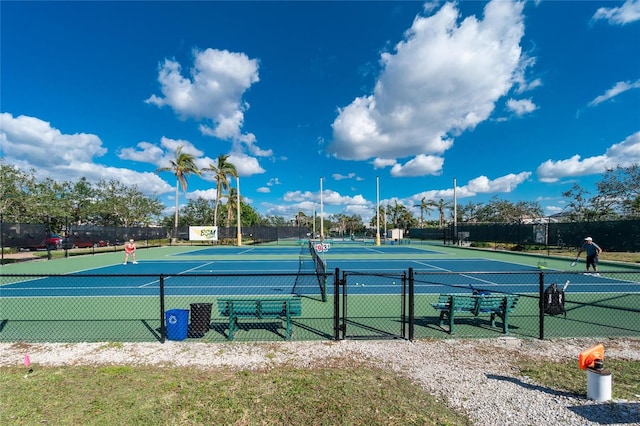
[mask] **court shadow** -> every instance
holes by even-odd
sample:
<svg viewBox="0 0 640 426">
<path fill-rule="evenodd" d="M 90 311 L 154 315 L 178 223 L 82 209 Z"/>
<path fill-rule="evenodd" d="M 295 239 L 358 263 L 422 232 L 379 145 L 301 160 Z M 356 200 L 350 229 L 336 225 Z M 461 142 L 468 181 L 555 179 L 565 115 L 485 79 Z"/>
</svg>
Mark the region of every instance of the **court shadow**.
<svg viewBox="0 0 640 426">
<path fill-rule="evenodd" d="M 311 327 L 305 324 L 300 323 L 294 320 L 292 320 L 292 325 L 311 333 L 319 337 L 329 339 L 333 339 L 333 335 Z"/>
<path fill-rule="evenodd" d="M 8 321 L 9 320 L 5 319 L 0 322 L 0 332 L 4 331 L 3 330 L 6 326 L 8 322 Z"/>
<path fill-rule="evenodd" d="M 284 339 L 286 338 L 284 331 L 281 324 L 277 322 L 259 322 L 243 321 L 238 323 L 238 328 L 234 333 L 234 337 L 239 332 L 249 332 L 257 330 L 263 330 L 271 332 Z M 211 329 L 223 336 L 225 339 L 229 339 L 229 326 L 228 321 L 224 323 L 214 323 L 211 327 Z"/>
<path fill-rule="evenodd" d="M 162 330 L 159 328 L 155 328 L 150 325 L 147 321 L 143 319 L 141 321 L 144 327 L 151 333 L 154 338 L 160 342 L 162 342 Z"/>
<path fill-rule="evenodd" d="M 399 333 L 393 333 L 383 329 L 378 328 L 371 324 L 367 324 L 363 322 L 359 321 L 351 320 L 346 320 L 347 330 L 346 336 L 351 339 L 390 339 L 403 338 Z M 352 331 L 354 328 L 362 332 L 366 332 L 366 334 L 358 334 Z"/>
<path fill-rule="evenodd" d="M 497 332 L 503 335 L 502 330 L 503 324 L 498 318 L 495 323 L 495 327 L 491 325 L 491 322 L 489 318 L 477 317 L 455 317 L 455 327 L 460 326 L 470 326 L 478 328 L 482 330 Z M 426 317 L 416 318 L 414 325 L 434 330 L 444 331 L 444 332 L 449 333 L 449 327 L 447 323 L 440 325 L 440 320 L 438 316 Z M 515 331 L 520 328 L 510 323 L 508 328 Z"/>
</svg>

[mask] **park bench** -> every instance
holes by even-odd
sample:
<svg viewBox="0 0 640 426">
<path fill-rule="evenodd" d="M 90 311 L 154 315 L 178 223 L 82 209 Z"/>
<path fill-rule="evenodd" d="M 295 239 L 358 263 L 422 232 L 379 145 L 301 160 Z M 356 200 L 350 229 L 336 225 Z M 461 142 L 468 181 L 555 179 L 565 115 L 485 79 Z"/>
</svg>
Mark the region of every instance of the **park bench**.
<svg viewBox="0 0 640 426">
<path fill-rule="evenodd" d="M 496 317 L 502 319 L 502 327 L 504 335 L 509 333 L 508 324 L 509 315 L 515 308 L 520 296 L 511 294 L 507 295 L 503 294 L 499 295 L 485 294 L 440 294 L 437 303 L 432 303 L 433 307 L 440 312 L 440 327 L 448 320 L 449 330 L 450 335 L 454 333 L 454 320 L 456 313 L 471 314 L 476 317 L 482 314 L 490 314 L 491 327 L 495 327 L 495 321 Z"/>
<path fill-rule="evenodd" d="M 228 317 L 229 321 L 229 326 L 228 339 L 233 340 L 235 331 L 239 330 L 238 319 L 245 318 L 251 318 L 260 320 L 267 319 L 279 319 L 285 321 L 285 337 L 288 341 L 292 335 L 292 329 L 291 318 L 297 316 L 301 316 L 301 302 L 300 298 L 293 297 L 289 298 L 248 298 L 231 298 L 219 299 L 217 302 L 219 314 L 223 317 Z"/>
</svg>

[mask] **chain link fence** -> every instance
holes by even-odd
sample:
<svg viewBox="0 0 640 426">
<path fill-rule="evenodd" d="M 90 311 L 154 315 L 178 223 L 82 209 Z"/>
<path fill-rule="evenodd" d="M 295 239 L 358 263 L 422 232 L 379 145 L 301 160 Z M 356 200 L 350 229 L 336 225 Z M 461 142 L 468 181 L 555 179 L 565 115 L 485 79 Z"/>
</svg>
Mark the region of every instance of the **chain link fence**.
<svg viewBox="0 0 640 426">
<path fill-rule="evenodd" d="M 640 220 L 601 221 L 593 222 L 554 222 L 542 219 L 537 223 L 475 223 L 463 222 L 443 228 L 415 228 L 409 230 L 409 236 L 415 239 L 476 244 L 480 243 L 499 244 L 513 244 L 523 246 L 532 246 L 551 247 L 575 249 L 581 246 L 586 236 L 592 236 L 597 243 L 608 251 L 627 252 L 640 252 L 640 241 L 637 237 L 640 233 Z"/>
<path fill-rule="evenodd" d="M 0 275 L 0 342 L 158 341 L 187 339 L 206 342 L 299 340 L 465 338 L 511 336 L 522 338 L 611 337 L 640 337 L 640 272 L 604 272 L 599 276 L 562 272 L 434 272 L 392 271 L 388 273 L 369 273 L 336 270 L 326 276 L 328 294 L 324 294 L 316 273 L 266 274 L 141 274 L 99 275 L 95 274 L 41 275 L 9 274 Z M 564 312 L 554 315 L 545 314 L 545 291 L 552 283 L 563 289 L 566 280 L 570 282 L 564 293 Z M 506 317 L 499 314 L 502 299 L 517 299 Z M 442 314 L 447 308 L 447 301 L 457 306 L 452 318 Z M 489 300 L 497 300 L 497 305 L 487 306 Z M 479 304 L 459 305 L 463 301 Z"/>
</svg>

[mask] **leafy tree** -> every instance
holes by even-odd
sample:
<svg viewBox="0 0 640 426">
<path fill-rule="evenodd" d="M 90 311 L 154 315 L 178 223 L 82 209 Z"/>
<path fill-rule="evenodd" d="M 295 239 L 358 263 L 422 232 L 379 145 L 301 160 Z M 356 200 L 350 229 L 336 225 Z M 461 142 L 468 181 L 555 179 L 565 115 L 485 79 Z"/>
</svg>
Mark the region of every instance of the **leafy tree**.
<svg viewBox="0 0 640 426">
<path fill-rule="evenodd" d="M 205 226 L 210 224 L 210 220 L 212 216 L 213 209 L 212 202 L 201 197 L 194 200 L 193 199 L 189 200 L 187 204 L 181 208 L 179 218 L 179 226 Z"/>
<path fill-rule="evenodd" d="M 478 221 L 477 216 L 477 211 L 482 207 L 482 203 L 475 203 L 470 201 L 465 205 L 458 206 L 459 221 L 464 222 L 473 222 Z"/>
<path fill-rule="evenodd" d="M 70 190 L 69 196 L 71 203 L 71 219 L 74 224 L 81 225 L 87 223 L 93 223 L 95 212 L 96 191 L 84 176 L 80 180 L 73 184 Z"/>
<path fill-rule="evenodd" d="M 475 213 L 476 219 L 480 222 L 520 223 L 529 218 L 538 218 L 543 216 L 542 207 L 536 202 L 525 202 L 521 201 L 516 203 L 501 199 L 494 195 L 487 204 L 478 208 Z"/>
<path fill-rule="evenodd" d="M 179 203 L 179 188 L 181 187 L 184 193 L 187 189 L 187 176 L 191 174 L 201 175 L 200 171 L 195 163 L 195 158 L 193 155 L 183 152 L 183 144 L 177 147 L 175 154 L 175 159 L 170 161 L 171 166 L 162 167 L 156 170 L 156 172 L 170 171 L 173 172 L 176 177 L 176 195 L 175 193 L 176 202 L 174 222 L 174 236 L 178 235 L 177 234 Z"/>
<path fill-rule="evenodd" d="M 614 212 L 623 217 L 634 218 L 640 217 L 640 210 L 637 209 L 640 202 L 640 164 L 636 163 L 628 167 L 623 167 L 619 166 L 607 169 L 602 180 L 596 184 L 599 193 L 594 199 L 594 203 L 606 212 L 610 214 Z"/>
<path fill-rule="evenodd" d="M 240 205 L 241 203 L 241 226 L 252 226 L 257 225 L 260 221 L 260 216 L 253 207 L 243 201 L 241 196 Z"/>
<path fill-rule="evenodd" d="M 217 165 L 211 164 L 201 170 L 211 172 L 214 174 L 214 178 L 216 182 L 216 198 L 214 210 L 214 226 L 217 226 L 217 218 L 218 208 L 223 190 L 229 190 L 230 186 L 228 177 L 238 177 L 237 169 L 233 164 L 228 161 L 228 155 L 220 154 L 217 159 Z"/>
<path fill-rule="evenodd" d="M 562 193 L 562 196 L 570 199 L 567 205 L 567 215 L 571 221 L 592 221 L 597 217 L 598 211 L 594 206 L 589 192 L 582 188 L 578 184 L 574 183 L 570 189 Z"/>
<path fill-rule="evenodd" d="M 29 193 L 27 188 L 31 181 L 35 181 L 33 173 L 28 174 L 11 165 L 0 162 L 0 211 L 4 221 L 13 222 L 21 222 L 23 216 L 22 215 L 28 203 L 28 199 Z"/>
<path fill-rule="evenodd" d="M 274 215 L 268 215 L 261 217 L 260 225 L 273 226 L 284 226 L 288 225 L 288 223 L 283 217 Z"/>
<path fill-rule="evenodd" d="M 162 203 L 158 200 L 147 197 L 138 190 L 136 186 L 128 186 L 118 181 L 114 180 L 107 181 L 101 180 L 96 184 L 95 198 L 96 224 L 103 226 L 145 226 L 156 222 L 157 218 L 160 217 L 163 207 Z"/>
<path fill-rule="evenodd" d="M 28 193 L 28 201 L 23 207 L 23 211 L 20 216 L 21 220 L 34 223 L 40 222 L 41 223 L 46 222 L 50 224 L 52 229 L 59 229 L 64 226 L 64 220 L 71 208 L 66 195 L 70 187 L 70 182 L 57 182 L 48 177 L 42 180 L 29 180 L 26 184 L 26 189 Z"/>
</svg>

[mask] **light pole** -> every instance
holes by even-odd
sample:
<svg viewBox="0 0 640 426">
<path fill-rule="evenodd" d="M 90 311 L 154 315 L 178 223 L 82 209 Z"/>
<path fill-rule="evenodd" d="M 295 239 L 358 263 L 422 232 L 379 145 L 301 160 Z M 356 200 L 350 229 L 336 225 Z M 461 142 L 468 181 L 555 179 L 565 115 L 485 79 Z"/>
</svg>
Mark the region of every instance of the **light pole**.
<svg viewBox="0 0 640 426">
<path fill-rule="evenodd" d="M 379 178 L 380 177 L 376 176 L 376 246 L 380 246 L 380 225 L 379 220 L 380 222 L 379 201 Z"/>
<path fill-rule="evenodd" d="M 322 243 L 324 241 L 324 237 L 323 212 L 323 179 L 324 178 L 320 177 L 320 206 L 321 210 L 320 215 L 320 237 Z"/>
<path fill-rule="evenodd" d="M 241 214 L 240 193 L 240 181 L 239 176 L 235 179 L 237 179 L 237 245 L 240 246 L 242 245 L 241 222 Z"/>
</svg>

